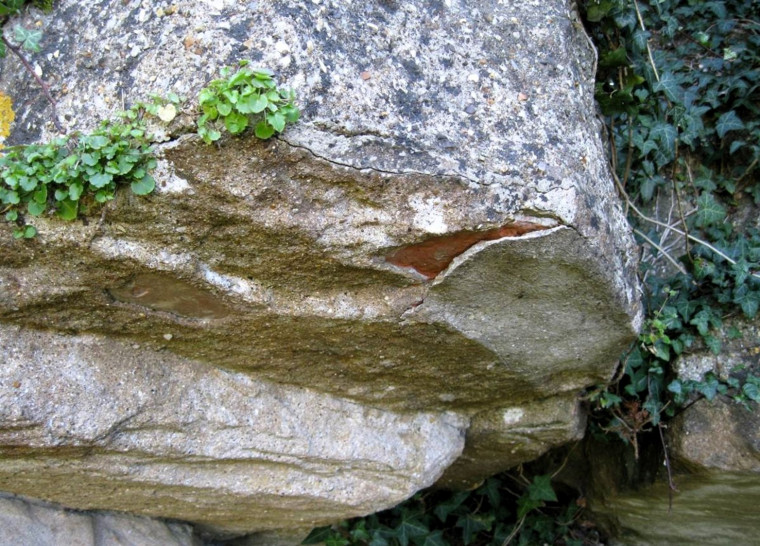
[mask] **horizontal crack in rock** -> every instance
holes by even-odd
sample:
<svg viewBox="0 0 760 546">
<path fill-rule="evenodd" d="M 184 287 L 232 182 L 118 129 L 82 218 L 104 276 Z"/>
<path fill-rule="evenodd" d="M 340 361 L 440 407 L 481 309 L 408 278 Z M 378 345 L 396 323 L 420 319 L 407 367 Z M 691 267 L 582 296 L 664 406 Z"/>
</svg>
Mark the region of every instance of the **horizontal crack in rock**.
<svg viewBox="0 0 760 546">
<path fill-rule="evenodd" d="M 349 163 L 345 163 L 319 155 L 309 148 L 303 145 L 293 143 L 286 140 L 281 136 L 276 138 L 282 142 L 291 147 L 305 150 L 317 159 L 323 160 L 335 165 L 352 169 L 359 171 L 371 171 L 383 174 L 400 176 L 407 175 L 417 175 L 435 177 L 455 178 L 465 180 L 474 184 L 480 184 L 479 182 L 459 173 L 433 173 L 409 170 L 410 171 L 390 171 L 379 169 L 375 167 L 358 167 Z"/>
</svg>

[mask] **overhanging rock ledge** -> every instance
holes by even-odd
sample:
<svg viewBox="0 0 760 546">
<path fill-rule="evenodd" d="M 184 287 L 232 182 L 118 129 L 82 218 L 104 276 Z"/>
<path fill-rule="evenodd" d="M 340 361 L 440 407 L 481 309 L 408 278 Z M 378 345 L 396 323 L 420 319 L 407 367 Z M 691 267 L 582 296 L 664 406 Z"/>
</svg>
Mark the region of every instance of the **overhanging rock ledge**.
<svg viewBox="0 0 760 546">
<path fill-rule="evenodd" d="M 435 482 L 462 487 L 582 435 L 584 418 L 576 397 L 586 387 L 610 380 L 620 352 L 634 336 L 641 320 L 634 247 L 608 171 L 593 106 L 594 53 L 568 2 L 382 1 L 368 3 L 212 0 L 165 2 L 61 0 L 49 16 L 32 10 L 20 22 L 44 30 L 43 51 L 35 57 L 58 102 L 59 115 L 70 128 L 86 129 L 132 101 L 173 91 L 192 98 L 222 67 L 244 58 L 277 71 L 280 81 L 297 89 L 303 119 L 269 142 L 246 135 L 209 147 L 189 132 L 190 105 L 158 147 L 157 192 L 143 199 L 124 193 L 78 222 L 30 217 L 40 234 L 32 241 L 14 241 L 9 226 L 0 226 L 0 332 L 5 358 L 0 374 L 0 489 L 77 508 L 101 508 L 191 521 L 216 534 L 295 529 L 385 508 Z M 0 83 L 17 105 L 15 128 L 6 145 L 49 137 L 49 108 L 20 65 L 11 55 L 2 61 Z"/>
</svg>

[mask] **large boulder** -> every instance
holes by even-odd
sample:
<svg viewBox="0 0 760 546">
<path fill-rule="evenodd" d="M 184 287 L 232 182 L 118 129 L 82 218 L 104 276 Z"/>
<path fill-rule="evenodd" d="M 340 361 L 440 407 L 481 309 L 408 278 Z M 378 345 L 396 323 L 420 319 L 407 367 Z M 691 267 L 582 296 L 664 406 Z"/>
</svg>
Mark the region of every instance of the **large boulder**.
<svg viewBox="0 0 760 546">
<path fill-rule="evenodd" d="M 0 318 L 4 360 L 0 381 L 0 488 L 81 508 L 103 508 L 189 520 L 226 533 L 296 528 L 385 508 L 436 480 L 461 454 L 465 434 L 468 447 L 447 481 L 464 485 L 576 437 L 584 419 L 575 396 L 586 386 L 607 381 L 640 322 L 633 245 L 608 172 L 593 101 L 595 53 L 567 2 L 381 1 L 354 5 L 331 0 L 254 2 L 220 0 L 164 2 L 61 0 L 49 16 L 31 10 L 21 21 L 44 31 L 43 51 L 33 58 L 57 100 L 61 123 L 84 130 L 135 100 L 172 91 L 192 97 L 223 67 L 244 58 L 277 71 L 280 81 L 297 89 L 303 120 L 266 143 L 246 134 L 208 147 L 179 122 L 158 148 L 157 193 L 142 199 L 123 193 L 82 220 L 32 219 L 40 234 L 31 241 L 12 240 L 10 226 L 0 226 Z M 14 100 L 17 121 L 6 144 L 33 142 L 51 135 L 50 108 L 20 63 L 10 55 L 3 63 L 1 85 Z"/>
</svg>

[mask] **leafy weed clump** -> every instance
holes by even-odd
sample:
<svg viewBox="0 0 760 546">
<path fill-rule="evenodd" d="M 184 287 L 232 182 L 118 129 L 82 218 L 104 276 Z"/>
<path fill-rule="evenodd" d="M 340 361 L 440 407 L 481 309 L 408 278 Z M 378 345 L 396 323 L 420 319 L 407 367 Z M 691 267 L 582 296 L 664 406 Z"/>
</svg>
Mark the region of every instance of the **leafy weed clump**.
<svg viewBox="0 0 760 546">
<path fill-rule="evenodd" d="M 207 144 L 220 139 L 222 127 L 234 136 L 240 134 L 253 125 L 255 136 L 261 139 L 267 139 L 284 130 L 287 123 L 295 123 L 299 118 L 300 112 L 295 103 L 295 95 L 292 89 L 278 89 L 271 71 L 264 69 L 249 69 L 246 61 L 241 61 L 241 68 L 232 75 L 229 67 L 224 67 L 221 71 L 222 78 L 214 80 L 200 92 L 199 103 L 203 113 L 197 121 L 198 133 Z"/>
<path fill-rule="evenodd" d="M 117 186 L 128 185 L 136 195 L 147 195 L 155 189 L 155 181 L 150 173 L 156 166 L 151 137 L 145 125 L 144 116 L 147 112 L 157 113 L 162 106 L 158 100 L 150 104 L 141 103 L 121 114 L 116 121 L 104 121 L 91 133 L 57 138 L 47 143 L 7 148 L 0 157 L 0 205 L 6 221 L 16 224 L 13 234 L 15 238 L 33 238 L 37 232 L 35 227 L 25 223 L 25 216 L 37 217 L 53 213 L 63 220 L 76 220 L 83 202 L 104 203 L 114 198 Z"/>
<path fill-rule="evenodd" d="M 721 375 L 712 371 L 699 380 L 678 379 L 672 367 L 678 358 L 706 349 L 717 355 L 722 351 L 722 339 L 742 337 L 740 325 L 757 317 L 760 300 L 760 231 L 757 224 L 738 220 L 737 211 L 760 204 L 760 183 L 757 178 L 760 145 L 760 4 L 752 0 L 714 1 L 661 0 L 650 2 L 634 0 L 587 0 L 582 3 L 587 26 L 600 51 L 596 96 L 605 117 L 611 162 L 620 193 L 625 198 L 631 224 L 642 248 L 642 277 L 646 291 L 647 318 L 637 343 L 622 357 L 620 381 L 591 393 L 600 425 L 636 446 L 636 435 L 659 426 L 661 419 L 674 416 L 683 405 L 702 397 L 711 399 L 722 394 L 748 407 L 760 400 L 760 370 L 737 368 Z"/>
<path fill-rule="evenodd" d="M 395 508 L 366 517 L 345 521 L 339 525 L 316 528 L 301 544 L 324 544 L 328 546 L 489 546 L 550 544 L 560 546 L 587 546 L 600 544 L 597 531 L 581 517 L 584 503 L 582 498 L 559 499 L 551 483 L 552 475 L 535 475 L 530 481 L 520 473 L 491 477 L 473 491 L 429 491 L 418 494 Z"/>
</svg>

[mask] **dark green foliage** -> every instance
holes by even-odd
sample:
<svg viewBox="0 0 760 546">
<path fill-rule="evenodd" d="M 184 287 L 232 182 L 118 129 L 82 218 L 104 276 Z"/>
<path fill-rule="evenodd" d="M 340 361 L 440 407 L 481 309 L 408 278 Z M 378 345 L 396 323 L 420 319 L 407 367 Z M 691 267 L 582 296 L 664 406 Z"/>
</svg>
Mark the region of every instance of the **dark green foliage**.
<svg viewBox="0 0 760 546">
<path fill-rule="evenodd" d="M 300 113 L 295 104 L 295 93 L 291 90 L 277 88 L 271 71 L 263 69 L 254 70 L 247 68 L 247 62 L 243 61 L 239 70 L 231 76 L 229 67 L 224 67 L 221 71 L 222 78 L 214 80 L 200 92 L 199 103 L 203 113 L 197 121 L 198 133 L 207 144 L 220 139 L 222 126 L 231 134 L 238 135 L 253 125 L 255 137 L 266 140 L 275 134 L 283 131 L 287 123 L 292 123 L 298 120 Z"/>
<path fill-rule="evenodd" d="M 30 30 L 17 24 L 14 28 L 14 33 L 13 38 L 18 45 L 24 49 L 31 52 L 40 52 L 39 42 L 42 37 L 42 32 L 36 29 Z M 4 24 L 8 18 L 15 15 L 26 5 L 31 3 L 45 10 L 49 10 L 52 6 L 52 0 L 30 2 L 27 0 L 6 0 L 0 2 L 0 24 Z M 0 41 L 0 58 L 5 57 L 7 53 L 6 41 L 7 37 Z"/>
<path fill-rule="evenodd" d="M 730 218 L 738 203 L 751 199 L 760 204 L 760 185 L 757 178 L 760 149 L 760 3 L 752 0 L 719 1 L 667 0 L 656 2 L 626 0 L 587 0 L 582 3 L 588 27 L 600 50 L 597 97 L 606 118 L 613 167 L 631 205 L 630 220 L 640 235 L 660 244 L 644 257 L 643 276 L 646 282 L 647 321 L 637 343 L 623 358 L 624 373 L 620 383 L 591 393 L 604 427 L 635 443 L 636 435 L 673 413 L 695 396 L 729 395 L 742 404 L 757 400 L 757 370 L 737 370 L 723 380 L 710 373 L 701 381 L 677 381 L 670 367 L 677 357 L 705 347 L 717 355 L 722 347 L 720 330 L 726 317 L 756 318 L 760 299 L 760 233 L 754 228 L 733 225 Z M 675 258 L 681 265 L 678 274 L 662 275 L 662 254 L 666 239 L 673 234 L 638 212 L 643 207 L 655 208 L 666 200 L 678 208 L 670 224 L 689 239 Z"/>
<path fill-rule="evenodd" d="M 572 498 L 560 502 L 551 484 L 551 475 L 539 475 L 529 481 L 521 476 L 503 475 L 487 479 L 477 490 L 456 492 L 432 491 L 421 493 L 391 510 L 344 522 L 338 525 L 317 528 L 304 540 L 303 544 L 323 543 L 329 546 L 501 546 L 508 540 L 513 544 L 526 546 L 535 544 L 572 545 L 597 544 L 597 537 L 576 525 L 581 510 Z"/>
</svg>

